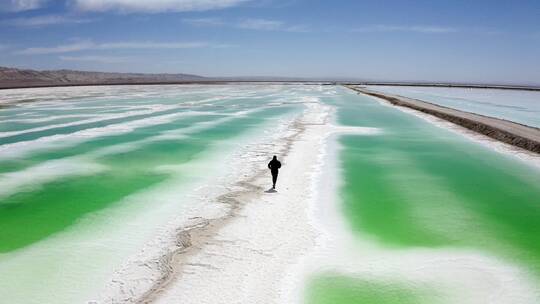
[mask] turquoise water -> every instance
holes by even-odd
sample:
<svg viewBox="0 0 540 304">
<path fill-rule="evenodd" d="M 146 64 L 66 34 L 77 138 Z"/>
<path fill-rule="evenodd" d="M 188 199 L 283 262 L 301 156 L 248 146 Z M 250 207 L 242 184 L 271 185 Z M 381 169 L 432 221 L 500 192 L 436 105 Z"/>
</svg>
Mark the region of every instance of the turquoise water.
<svg viewBox="0 0 540 304">
<path fill-rule="evenodd" d="M 522 124 L 540 128 L 540 92 L 536 91 L 505 90 L 495 89 L 453 88 L 419 87 L 378 86 L 370 86 L 369 88 L 374 90 L 421 100 L 460 110 L 512 121 Z"/>
</svg>

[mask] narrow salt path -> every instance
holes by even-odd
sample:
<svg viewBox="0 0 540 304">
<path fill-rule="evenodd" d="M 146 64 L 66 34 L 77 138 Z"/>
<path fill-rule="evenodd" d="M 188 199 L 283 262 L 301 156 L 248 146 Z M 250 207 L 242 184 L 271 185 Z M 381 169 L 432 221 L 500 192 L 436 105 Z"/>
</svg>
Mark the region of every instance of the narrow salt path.
<svg viewBox="0 0 540 304">
<path fill-rule="evenodd" d="M 270 178 L 264 163 L 257 159 L 252 160 L 261 173 L 249 180 L 249 191 L 234 198 L 239 201 L 240 207 L 226 223 L 222 222 L 210 225 L 191 235 L 191 248 L 177 257 L 177 274 L 154 295 L 148 299 L 160 303 L 290 303 L 291 292 L 288 288 L 295 285 L 290 282 L 301 278 L 290 271 L 302 260 L 304 256 L 318 245 L 320 232 L 312 218 L 318 193 L 317 189 L 318 179 L 325 179 L 319 175 L 324 158 L 327 138 L 332 134 L 342 132 L 369 136 L 379 132 L 373 128 L 343 127 L 334 127 L 329 122 L 332 112 L 332 107 L 317 102 L 307 104 L 307 109 L 299 120 L 288 129 L 294 133 L 288 137 L 279 139 L 267 148 L 265 155 L 278 154 L 283 164 L 279 177 L 276 192 L 269 190 Z"/>
<path fill-rule="evenodd" d="M 325 125 L 305 126 L 305 130 L 295 130 L 303 133 L 292 146 L 292 150 L 284 157 L 286 141 L 277 142 L 268 148 L 267 155 L 278 154 L 283 164 L 277 186 L 277 192 L 266 191 L 271 184 L 269 176 L 263 175 L 250 182 L 253 193 L 240 197 L 244 205 L 225 226 L 212 228 L 208 233 L 204 231 L 192 236 L 191 244 L 193 252 L 179 258 L 177 275 L 166 287 L 163 291 L 155 295 L 157 303 L 273 303 L 278 297 L 279 286 L 286 273 L 287 267 L 296 262 L 302 254 L 316 245 L 317 230 L 310 224 L 309 211 L 312 206 L 314 177 L 320 164 L 322 141 L 320 134 Z M 312 108 L 314 117 L 304 119 L 303 124 L 320 124 L 325 122 L 328 109 L 320 105 Z M 258 170 L 264 170 L 264 164 Z"/>
</svg>

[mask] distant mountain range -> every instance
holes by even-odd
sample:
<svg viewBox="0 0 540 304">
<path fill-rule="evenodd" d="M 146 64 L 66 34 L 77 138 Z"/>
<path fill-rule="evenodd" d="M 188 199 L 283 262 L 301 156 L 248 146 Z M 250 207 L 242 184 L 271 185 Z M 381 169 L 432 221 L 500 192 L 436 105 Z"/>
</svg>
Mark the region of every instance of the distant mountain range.
<svg viewBox="0 0 540 304">
<path fill-rule="evenodd" d="M 78 85 L 107 84 L 130 84 L 171 83 L 194 82 L 211 81 L 211 79 L 196 75 L 186 74 L 154 74 L 132 73 L 118 73 L 96 72 L 68 70 L 61 70 L 39 71 L 35 70 L 0 67 L 0 88 L 13 88 L 32 87 Z"/>
<path fill-rule="evenodd" d="M 340 78 L 329 78 L 325 79 L 294 77 L 256 76 L 224 77 L 207 77 L 190 74 L 162 74 L 128 73 L 97 72 L 70 70 L 48 70 L 42 71 L 4 67 L 0 67 L 0 89 L 15 88 L 62 86 L 95 85 L 138 84 L 170 84 L 193 83 L 217 83 L 240 82 L 306 82 L 332 84 L 332 83 L 349 84 L 372 85 L 415 86 L 446 87 L 514 89 L 540 91 L 540 85 L 498 84 L 492 84 L 425 81 L 384 81 Z"/>
</svg>

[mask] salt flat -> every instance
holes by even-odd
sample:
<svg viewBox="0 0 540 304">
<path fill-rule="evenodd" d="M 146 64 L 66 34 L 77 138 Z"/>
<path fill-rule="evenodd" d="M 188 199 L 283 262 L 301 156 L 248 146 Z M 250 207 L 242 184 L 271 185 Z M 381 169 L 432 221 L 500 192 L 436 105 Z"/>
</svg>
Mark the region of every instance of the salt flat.
<svg viewBox="0 0 540 304">
<path fill-rule="evenodd" d="M 337 86 L 245 84 L 241 85 L 211 85 L 87 87 L 4 91 L 12 106 L 0 110 L 0 277 L 0 295 L 16 303 L 151 303 L 346 303 L 375 298 L 379 303 L 398 303 L 402 298 L 418 303 L 536 303 L 540 299 L 538 285 L 540 253 L 538 249 L 540 174 L 532 158 L 518 157 L 494 144 L 442 123 Z M 266 164 L 275 153 L 283 162 L 276 193 L 267 191 L 271 184 Z M 34 102 L 16 103 L 33 95 Z"/>
</svg>

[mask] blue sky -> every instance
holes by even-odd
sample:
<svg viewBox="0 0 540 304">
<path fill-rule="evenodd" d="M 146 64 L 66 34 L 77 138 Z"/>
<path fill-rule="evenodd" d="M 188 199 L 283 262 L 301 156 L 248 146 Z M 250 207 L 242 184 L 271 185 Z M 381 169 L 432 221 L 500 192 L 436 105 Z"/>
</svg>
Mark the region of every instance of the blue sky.
<svg viewBox="0 0 540 304">
<path fill-rule="evenodd" d="M 210 76 L 270 76 L 351 78 L 374 80 L 409 80 L 540 84 L 540 1 L 441 1 L 368 1 L 268 0 L 264 1 L 232 0 L 0 0 L 0 65 L 39 69 L 57 69 L 64 68 L 102 71 L 188 73 Z"/>
</svg>

